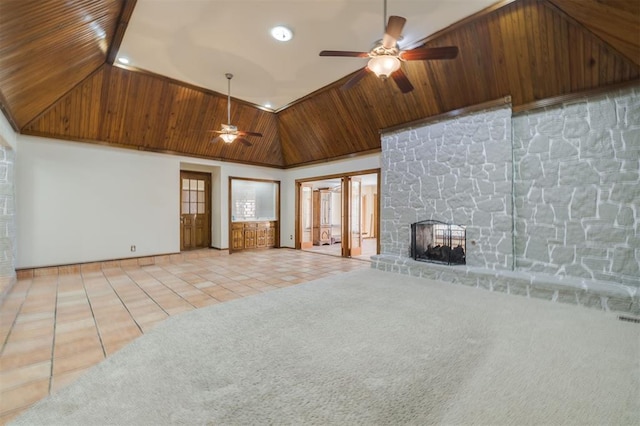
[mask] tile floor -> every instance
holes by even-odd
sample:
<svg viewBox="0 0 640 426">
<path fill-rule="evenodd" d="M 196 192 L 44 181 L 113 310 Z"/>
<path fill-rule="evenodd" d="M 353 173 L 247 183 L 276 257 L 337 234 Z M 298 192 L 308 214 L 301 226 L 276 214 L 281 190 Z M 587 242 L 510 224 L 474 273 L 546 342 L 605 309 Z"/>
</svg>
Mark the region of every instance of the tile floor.
<svg viewBox="0 0 640 426">
<path fill-rule="evenodd" d="M 356 256 L 356 258 L 369 261 L 371 256 L 375 255 L 377 250 L 377 238 L 367 238 L 362 240 L 362 247 L 360 256 Z M 341 243 L 335 243 L 330 245 L 313 246 L 305 251 L 311 251 L 309 252 L 319 253 L 336 256 L 341 256 Z"/>
<path fill-rule="evenodd" d="M 18 281 L 0 308 L 0 424 L 4 424 L 37 401 L 69 384 L 89 369 L 169 316 L 231 300 L 273 290 L 348 271 L 371 267 L 368 261 L 327 256 L 289 249 L 273 249 L 229 254 L 215 250 L 205 250 L 170 256 L 163 256 L 144 261 L 128 260 L 98 263 L 73 267 L 49 268 L 19 274 Z"/>
</svg>

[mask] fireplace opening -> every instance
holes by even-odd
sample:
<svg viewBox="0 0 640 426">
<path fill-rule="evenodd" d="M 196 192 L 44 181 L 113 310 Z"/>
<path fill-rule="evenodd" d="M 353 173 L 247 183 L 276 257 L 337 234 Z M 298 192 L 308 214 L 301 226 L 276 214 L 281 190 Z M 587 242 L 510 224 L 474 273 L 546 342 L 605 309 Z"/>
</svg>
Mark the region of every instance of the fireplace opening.
<svg viewBox="0 0 640 426">
<path fill-rule="evenodd" d="M 455 264 L 466 264 L 466 230 L 464 226 L 449 224 L 443 222 L 431 220 L 426 220 L 411 224 L 411 255 L 414 260 L 438 263 L 450 265 Z"/>
</svg>

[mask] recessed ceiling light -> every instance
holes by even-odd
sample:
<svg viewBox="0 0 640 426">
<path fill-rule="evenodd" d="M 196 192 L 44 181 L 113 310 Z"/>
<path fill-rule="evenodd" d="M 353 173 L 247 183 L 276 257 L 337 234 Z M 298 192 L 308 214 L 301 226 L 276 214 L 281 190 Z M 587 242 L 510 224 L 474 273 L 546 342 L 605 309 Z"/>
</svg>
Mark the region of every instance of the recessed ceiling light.
<svg viewBox="0 0 640 426">
<path fill-rule="evenodd" d="M 265 106 L 266 108 L 270 108 L 273 106 L 269 103 L 265 103 L 264 107 Z"/>
<path fill-rule="evenodd" d="M 129 64 L 129 62 L 130 62 L 128 58 L 124 57 L 119 57 L 118 60 L 121 63 L 127 65 L 125 64 Z"/>
<path fill-rule="evenodd" d="M 291 40 L 293 35 L 291 30 L 289 28 L 282 26 L 277 26 L 271 29 L 271 34 L 273 38 L 279 41 L 284 42 Z"/>
</svg>

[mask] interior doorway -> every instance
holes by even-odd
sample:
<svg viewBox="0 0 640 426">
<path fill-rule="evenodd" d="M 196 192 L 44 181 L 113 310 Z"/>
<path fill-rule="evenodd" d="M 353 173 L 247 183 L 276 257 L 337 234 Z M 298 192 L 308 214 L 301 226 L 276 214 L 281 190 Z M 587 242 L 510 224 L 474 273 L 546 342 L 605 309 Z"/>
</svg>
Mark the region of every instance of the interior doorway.
<svg viewBox="0 0 640 426">
<path fill-rule="evenodd" d="M 180 220 L 180 250 L 183 251 L 210 247 L 211 243 L 211 175 L 207 173 L 180 171 L 180 176 L 181 181 L 180 206 L 181 211 Z"/>
<path fill-rule="evenodd" d="M 379 169 L 354 173 L 314 178 L 296 181 L 298 190 L 296 207 L 296 248 L 322 254 L 363 259 L 368 259 L 379 252 L 378 234 L 379 230 L 378 213 Z"/>
</svg>

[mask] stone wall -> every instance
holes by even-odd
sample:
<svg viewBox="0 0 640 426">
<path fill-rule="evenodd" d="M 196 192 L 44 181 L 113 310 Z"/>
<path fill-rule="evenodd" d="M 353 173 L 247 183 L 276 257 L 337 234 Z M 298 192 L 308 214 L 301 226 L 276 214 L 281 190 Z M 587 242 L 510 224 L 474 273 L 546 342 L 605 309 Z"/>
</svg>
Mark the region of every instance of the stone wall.
<svg viewBox="0 0 640 426">
<path fill-rule="evenodd" d="M 514 116 L 513 121 L 515 172 L 514 188 L 516 212 L 516 269 L 520 271 L 542 272 L 553 275 L 578 277 L 640 286 L 640 89 L 634 88 Z"/>
<path fill-rule="evenodd" d="M 373 257 L 375 268 L 474 286 L 479 288 L 640 314 L 640 88 L 636 87 L 513 116 L 509 106 L 382 135 L 381 254 Z M 410 223 L 431 219 L 467 226 L 467 265 L 445 266 L 414 261 L 410 256 Z"/>
<path fill-rule="evenodd" d="M 0 144 L 0 304 L 16 280 L 15 263 L 16 232 L 15 231 L 15 208 L 14 181 L 13 183 L 15 153 L 11 148 Z"/>
<path fill-rule="evenodd" d="M 513 262 L 511 107 L 505 107 L 479 112 L 448 120 L 384 135 L 382 139 L 382 174 L 381 253 L 403 257 L 410 257 L 410 225 L 415 222 L 429 219 L 467 226 L 467 247 L 466 260 L 468 265 L 493 269 L 511 269 Z"/>
</svg>

